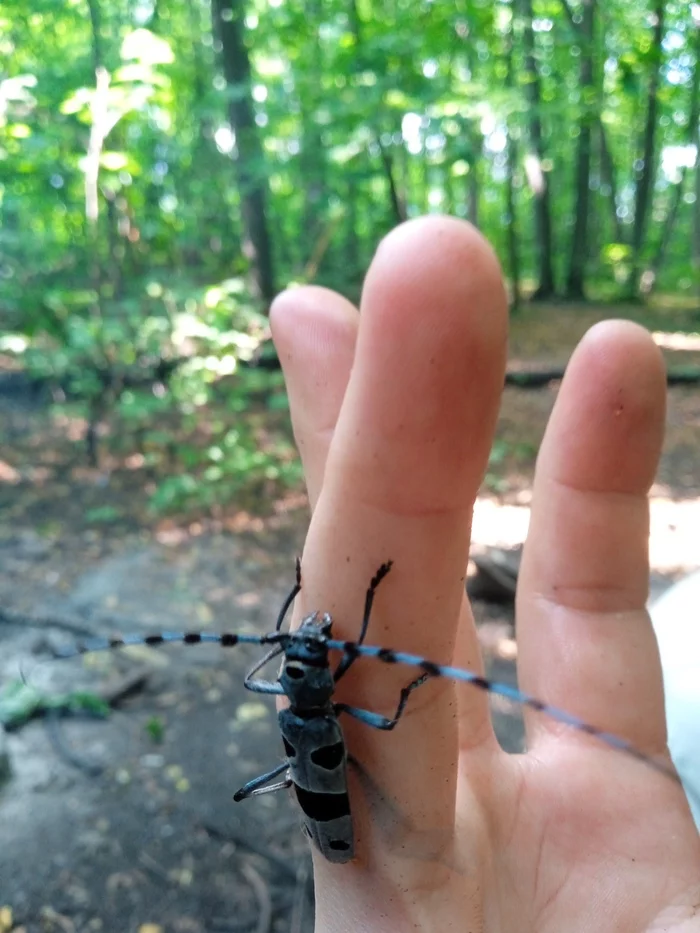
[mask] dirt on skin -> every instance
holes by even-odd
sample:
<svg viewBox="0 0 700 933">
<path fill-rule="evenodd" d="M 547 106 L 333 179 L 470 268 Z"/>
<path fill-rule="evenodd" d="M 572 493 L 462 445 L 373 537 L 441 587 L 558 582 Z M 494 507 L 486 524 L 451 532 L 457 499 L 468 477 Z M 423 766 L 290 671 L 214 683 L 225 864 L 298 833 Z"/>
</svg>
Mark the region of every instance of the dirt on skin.
<svg viewBox="0 0 700 933">
<path fill-rule="evenodd" d="M 273 703 L 242 690 L 242 677 L 258 653 L 202 647 L 94 655 L 87 666 L 80 660 L 44 664 L 51 646 L 75 641 L 71 625 L 93 634 L 183 628 L 269 630 L 293 578 L 293 556 L 301 551 L 308 515 L 299 493 L 265 506 L 256 518 L 247 502 L 214 517 L 164 520 L 149 514 L 146 503 L 155 479 L 134 458 L 105 458 L 99 470 L 86 468 L 80 441 L 84 424 L 63 414 L 51 415 L 41 403 L 0 400 L 0 610 L 13 610 L 13 624 L 0 615 L 0 687 L 24 672 L 30 682 L 54 693 L 82 687 L 100 691 L 145 672 L 145 680 L 104 720 L 73 717 L 36 719 L 6 737 L 12 774 L 0 789 L 0 931 L 106 931 L 110 933 L 214 933 L 218 931 L 312 931 L 313 909 L 309 860 L 296 809 L 284 792 L 234 805 L 231 795 L 241 784 L 277 763 L 281 754 Z M 669 391 L 668 436 L 653 503 L 652 556 L 659 590 L 681 572 L 700 566 L 697 537 L 700 484 L 697 462 L 700 392 L 693 387 Z M 534 457 L 557 391 L 554 386 L 543 391 L 505 391 L 496 445 L 474 521 L 475 546 L 519 543 L 526 531 Z M 490 675 L 515 682 L 512 610 L 477 603 L 475 609 Z M 525 360 L 565 358 L 584 323 L 572 315 L 566 339 L 539 349 L 535 335 L 514 337 L 514 352 Z M 521 741 L 520 724 L 499 710 L 497 717 L 502 742 L 514 750 Z M 48 623 L 59 617 L 69 628 Z"/>
</svg>

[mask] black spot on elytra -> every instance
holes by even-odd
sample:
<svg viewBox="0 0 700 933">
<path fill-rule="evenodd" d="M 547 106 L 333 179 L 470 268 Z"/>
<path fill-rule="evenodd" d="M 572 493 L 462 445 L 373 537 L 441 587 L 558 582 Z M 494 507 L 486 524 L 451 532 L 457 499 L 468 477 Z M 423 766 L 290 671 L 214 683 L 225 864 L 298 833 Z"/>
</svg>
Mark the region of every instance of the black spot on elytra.
<svg viewBox="0 0 700 933">
<path fill-rule="evenodd" d="M 288 758 L 292 758 L 296 757 L 296 749 L 288 742 L 286 738 L 283 737 L 284 748 Z"/>
<path fill-rule="evenodd" d="M 326 822 L 350 815 L 349 798 L 347 792 L 336 794 L 312 792 L 295 785 L 296 796 L 303 811 L 308 818 L 317 822 Z"/>
<path fill-rule="evenodd" d="M 339 767 L 343 762 L 345 750 L 343 743 L 336 743 L 313 751 L 311 755 L 312 762 L 325 770 L 332 771 Z"/>
</svg>

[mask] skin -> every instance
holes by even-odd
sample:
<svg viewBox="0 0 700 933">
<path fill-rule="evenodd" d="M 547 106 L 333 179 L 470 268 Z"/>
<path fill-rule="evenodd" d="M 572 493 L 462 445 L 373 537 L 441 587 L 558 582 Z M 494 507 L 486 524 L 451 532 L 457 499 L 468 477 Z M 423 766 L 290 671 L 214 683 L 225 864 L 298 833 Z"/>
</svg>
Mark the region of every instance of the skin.
<svg viewBox="0 0 700 933">
<path fill-rule="evenodd" d="M 295 437 L 302 457 L 313 513 L 303 557 L 303 589 L 294 611 L 327 610 L 334 616 L 334 637 L 356 638 L 367 584 L 379 565 L 390 557 L 395 565 L 378 591 L 367 641 L 481 671 L 478 643 L 464 589 L 472 510 L 493 438 L 506 358 L 507 305 L 499 266 L 489 245 L 465 222 L 432 216 L 399 226 L 381 243 L 365 279 L 360 312 L 341 296 L 317 287 L 289 290 L 277 299 L 271 312 L 272 330 L 288 386 Z M 318 933 L 432 931 L 486 933 L 700 931 L 700 841 L 681 790 L 673 781 L 630 758 L 537 714 L 526 713 L 528 753 L 519 757 L 503 754 L 494 738 L 486 699 L 478 690 L 439 679 L 418 689 L 396 731 L 380 733 L 343 717 L 350 754 L 360 764 L 349 771 L 358 858 L 343 866 L 315 857 Z M 531 522 L 517 598 L 520 683 L 523 689 L 633 742 L 650 755 L 666 755 L 661 671 L 655 641 L 645 606 L 648 589 L 648 493 L 659 459 L 664 427 L 665 381 L 662 359 L 647 332 L 631 323 L 611 321 L 592 328 L 575 351 L 549 423 L 537 463 Z M 401 688 L 416 675 L 409 668 L 360 659 L 339 686 L 338 700 L 392 714 Z"/>
</svg>

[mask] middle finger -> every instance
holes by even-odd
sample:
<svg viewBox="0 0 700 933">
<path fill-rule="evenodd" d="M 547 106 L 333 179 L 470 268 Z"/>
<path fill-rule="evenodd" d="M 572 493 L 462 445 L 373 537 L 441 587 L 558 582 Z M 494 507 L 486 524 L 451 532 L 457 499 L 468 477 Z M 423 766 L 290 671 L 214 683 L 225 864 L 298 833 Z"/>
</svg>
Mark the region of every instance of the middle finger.
<svg viewBox="0 0 700 933">
<path fill-rule="evenodd" d="M 395 566 L 379 591 L 367 641 L 447 661 L 451 659 L 462 597 L 473 502 L 485 467 L 502 384 L 505 349 L 505 302 L 499 267 L 488 245 L 469 225 L 445 218 L 428 218 L 401 226 L 382 243 L 366 280 L 355 362 L 331 448 L 322 493 L 311 524 L 304 557 L 306 609 L 321 608 L 336 615 L 335 637 L 356 638 L 365 588 L 379 564 L 391 557 Z M 375 733 L 365 726 L 348 723 L 349 742 L 380 788 L 388 788 L 411 826 L 419 830 L 450 825 L 453 819 L 457 723 L 453 690 L 445 683 L 428 685 L 411 701 L 405 718 L 394 734 Z M 376 661 L 358 661 L 342 698 L 391 716 L 400 690 L 415 673 L 407 669 L 379 669 Z M 474 730 L 484 735 L 488 713 L 482 697 L 470 699 Z M 478 650 L 472 629 L 469 655 L 476 659 Z"/>
</svg>

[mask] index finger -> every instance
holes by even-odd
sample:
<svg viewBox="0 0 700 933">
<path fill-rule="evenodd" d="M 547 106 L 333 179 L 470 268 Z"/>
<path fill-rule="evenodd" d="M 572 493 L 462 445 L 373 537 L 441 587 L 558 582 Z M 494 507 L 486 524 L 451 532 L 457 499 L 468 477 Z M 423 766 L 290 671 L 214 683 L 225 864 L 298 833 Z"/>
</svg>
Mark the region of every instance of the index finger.
<svg viewBox="0 0 700 933">
<path fill-rule="evenodd" d="M 314 509 L 322 486 L 327 455 L 353 363 L 358 323 L 357 309 L 346 299 L 328 289 L 316 286 L 308 286 L 288 290 L 277 297 L 270 310 L 270 322 L 274 341 L 284 373 L 295 440 L 302 462 L 311 508 Z"/>
<path fill-rule="evenodd" d="M 329 454 L 323 489 L 312 520 L 304 555 L 304 604 L 307 611 L 320 608 L 334 615 L 334 638 L 356 639 L 358 635 L 365 591 L 379 565 L 391 558 L 394 567 L 379 589 L 366 641 L 447 661 L 451 659 L 462 597 L 473 502 L 486 465 L 503 379 L 506 325 L 505 298 L 498 264 L 489 246 L 469 224 L 447 218 L 434 217 L 410 222 L 395 230 L 381 245 L 365 282 L 354 365 Z M 457 747 L 456 705 L 452 685 L 436 682 L 411 697 L 407 713 L 394 733 L 375 732 L 361 723 L 344 722 L 351 750 L 379 788 L 388 793 L 415 831 L 453 826 Z M 392 716 L 400 690 L 416 673 L 361 660 L 339 687 L 339 699 Z M 472 699 L 476 730 L 483 730 L 489 714 L 482 697 Z M 476 666 L 479 649 L 472 629 L 467 654 Z M 367 847 L 360 827 L 360 860 Z M 430 792 L 431 775 L 441 792 Z"/>
</svg>

